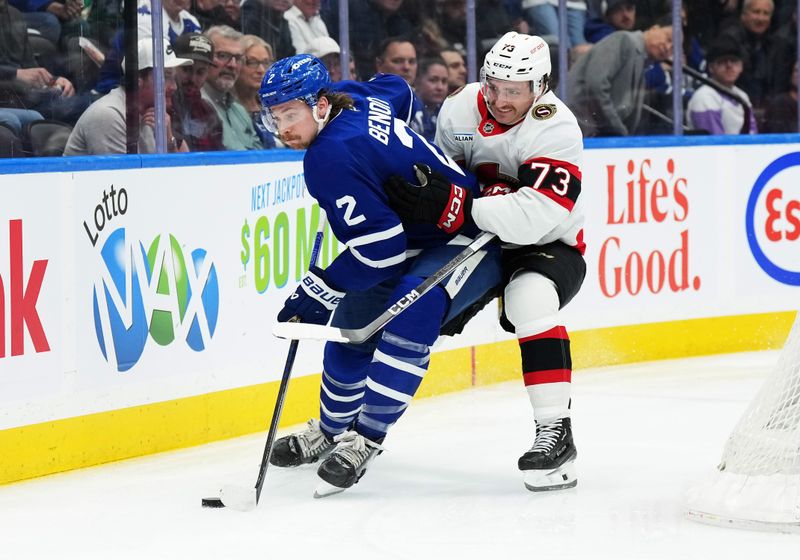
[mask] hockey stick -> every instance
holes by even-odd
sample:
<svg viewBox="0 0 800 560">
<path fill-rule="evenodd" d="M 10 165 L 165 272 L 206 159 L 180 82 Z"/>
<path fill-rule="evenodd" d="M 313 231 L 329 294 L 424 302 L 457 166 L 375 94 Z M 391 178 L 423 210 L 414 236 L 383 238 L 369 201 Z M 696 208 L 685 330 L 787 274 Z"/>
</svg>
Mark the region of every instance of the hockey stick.
<svg viewBox="0 0 800 560">
<path fill-rule="evenodd" d="M 295 322 L 296 323 L 281 322 L 274 324 L 272 331 L 275 336 L 294 340 L 303 339 L 312 339 L 348 343 L 361 343 L 367 340 L 408 307 L 443 280 L 482 248 L 495 238 L 494 234 L 487 232 L 482 232 L 462 251 L 416 287 L 405 294 L 373 321 L 361 328 L 355 329 L 345 329 L 329 326 Z"/>
<path fill-rule="evenodd" d="M 258 504 L 262 490 L 279 422 L 281 416 L 289 381 L 299 345 L 299 339 L 291 339 L 270 425 L 255 486 L 246 488 L 230 485 L 222 486 L 219 498 L 202 498 L 201 505 L 208 508 L 221 508 L 225 507 L 241 511 L 249 511 L 254 509 Z M 326 220 L 324 213 L 320 215 L 318 228 L 310 257 L 310 266 L 316 265 L 320 253 Z M 292 321 L 297 320 L 296 316 Z"/>
</svg>

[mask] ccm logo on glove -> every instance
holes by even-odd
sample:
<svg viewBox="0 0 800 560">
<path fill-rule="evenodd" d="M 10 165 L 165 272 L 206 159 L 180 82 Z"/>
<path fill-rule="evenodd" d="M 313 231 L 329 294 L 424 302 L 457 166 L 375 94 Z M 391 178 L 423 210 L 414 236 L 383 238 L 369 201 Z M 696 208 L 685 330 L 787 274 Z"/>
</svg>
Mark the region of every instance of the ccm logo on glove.
<svg viewBox="0 0 800 560">
<path fill-rule="evenodd" d="M 512 187 L 504 183 L 500 182 L 489 185 L 485 187 L 481 190 L 481 194 L 483 197 L 503 195 L 509 194 L 515 190 Z"/>
<path fill-rule="evenodd" d="M 464 225 L 464 215 L 463 210 L 465 195 L 465 189 L 455 184 L 451 184 L 451 188 L 450 197 L 446 208 L 439 220 L 437 225 L 447 233 L 452 233 L 459 230 Z"/>
</svg>

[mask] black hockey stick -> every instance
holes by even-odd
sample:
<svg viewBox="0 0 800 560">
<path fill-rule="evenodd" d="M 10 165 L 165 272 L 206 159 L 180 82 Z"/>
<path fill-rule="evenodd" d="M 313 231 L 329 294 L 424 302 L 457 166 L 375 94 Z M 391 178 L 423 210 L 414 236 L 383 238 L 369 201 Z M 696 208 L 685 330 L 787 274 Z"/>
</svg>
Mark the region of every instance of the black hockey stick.
<svg viewBox="0 0 800 560">
<path fill-rule="evenodd" d="M 345 329 L 324 325 L 317 325 L 297 322 L 293 323 L 281 322 L 275 324 L 272 331 L 275 336 L 294 340 L 303 339 L 312 339 L 348 343 L 359 343 L 364 342 L 380 330 L 396 316 L 442 281 L 459 267 L 464 264 L 467 260 L 495 238 L 494 234 L 487 232 L 482 232 L 462 251 L 416 287 L 405 294 L 373 321 L 363 327 L 356 329 Z"/>
<path fill-rule="evenodd" d="M 249 511 L 254 509 L 258 504 L 262 490 L 278 426 L 282 412 L 289 381 L 299 345 L 299 339 L 292 339 L 290 343 L 270 425 L 260 465 L 257 479 L 254 487 L 245 488 L 229 485 L 222 488 L 220 492 L 220 497 L 202 498 L 201 505 L 207 508 L 222 508 L 226 507 L 241 511 Z M 311 254 L 310 261 L 311 266 L 316 264 L 321 248 L 325 225 L 324 214 L 320 216 L 320 221 Z M 296 317 L 290 321 L 297 321 Z"/>
</svg>

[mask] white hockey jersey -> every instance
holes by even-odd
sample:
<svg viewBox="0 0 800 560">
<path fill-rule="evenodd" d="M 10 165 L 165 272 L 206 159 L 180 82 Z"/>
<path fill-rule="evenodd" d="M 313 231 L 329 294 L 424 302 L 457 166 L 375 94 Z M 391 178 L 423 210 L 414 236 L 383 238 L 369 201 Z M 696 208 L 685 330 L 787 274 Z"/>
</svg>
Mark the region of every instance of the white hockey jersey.
<svg viewBox="0 0 800 560">
<path fill-rule="evenodd" d="M 581 131 L 573 114 L 551 91 L 545 94 L 531 109 L 522 121 L 512 126 L 500 124 L 489 113 L 478 83 L 471 83 L 446 99 L 439 113 L 435 143 L 448 155 L 475 174 L 485 187 L 501 181 L 513 187 L 515 191 L 506 195 L 484 197 L 474 200 L 471 214 L 475 222 L 482 230 L 494 233 L 505 242 L 519 245 L 544 244 L 559 240 L 584 252 L 583 229 L 584 217 L 582 197 L 580 197 L 583 142 Z"/>
</svg>

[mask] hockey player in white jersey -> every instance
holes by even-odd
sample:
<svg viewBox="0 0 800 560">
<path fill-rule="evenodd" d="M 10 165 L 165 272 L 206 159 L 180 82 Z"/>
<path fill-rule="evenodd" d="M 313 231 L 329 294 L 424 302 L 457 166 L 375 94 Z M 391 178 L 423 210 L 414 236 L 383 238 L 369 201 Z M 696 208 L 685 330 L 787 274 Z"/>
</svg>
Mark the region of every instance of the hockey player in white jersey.
<svg viewBox="0 0 800 560">
<path fill-rule="evenodd" d="M 533 408 L 536 433 L 533 446 L 518 459 L 518 468 L 523 471 L 525 485 L 530 491 L 553 490 L 575 486 L 577 481 L 574 464 L 577 454 L 572 435 L 570 412 L 571 355 L 568 333 L 558 319 L 559 311 L 577 294 L 585 275 L 583 228 L 584 219 L 581 192 L 582 135 L 574 115 L 550 89 L 551 65 L 548 46 L 541 38 L 512 32 L 503 36 L 485 57 L 480 83 L 471 83 L 450 95 L 441 108 L 437 125 L 436 142 L 445 153 L 478 176 L 484 196 L 464 203 L 464 221 L 495 234 L 505 242 L 503 258 L 505 280 L 503 326 L 518 337 L 522 358 L 523 378 Z M 430 222 L 440 216 L 454 186 L 446 179 L 422 164 L 415 167 L 419 186 L 394 177 L 385 185 L 390 202 L 404 220 Z"/>
</svg>

